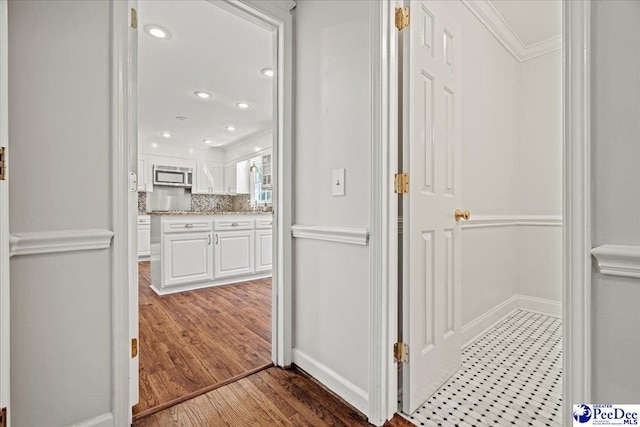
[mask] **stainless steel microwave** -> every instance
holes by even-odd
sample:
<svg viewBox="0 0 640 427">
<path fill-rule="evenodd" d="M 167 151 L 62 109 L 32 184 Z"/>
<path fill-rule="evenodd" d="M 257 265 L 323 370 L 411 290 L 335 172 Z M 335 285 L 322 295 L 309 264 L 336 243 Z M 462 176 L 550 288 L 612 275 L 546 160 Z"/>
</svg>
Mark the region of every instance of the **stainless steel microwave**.
<svg viewBox="0 0 640 427">
<path fill-rule="evenodd" d="M 192 187 L 193 179 L 193 169 L 180 167 L 154 165 L 153 170 L 153 177 L 154 185 L 159 185 L 181 187 Z"/>
</svg>

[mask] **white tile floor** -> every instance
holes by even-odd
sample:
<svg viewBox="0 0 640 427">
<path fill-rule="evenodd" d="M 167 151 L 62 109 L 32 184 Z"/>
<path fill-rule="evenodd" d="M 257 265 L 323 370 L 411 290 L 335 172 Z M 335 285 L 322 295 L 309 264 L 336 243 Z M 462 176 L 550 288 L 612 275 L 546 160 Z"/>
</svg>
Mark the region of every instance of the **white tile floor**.
<svg viewBox="0 0 640 427">
<path fill-rule="evenodd" d="M 413 414 L 409 418 L 412 423 L 419 426 L 554 426 L 561 427 L 562 385 L 562 357 L 561 340 L 562 324 L 560 319 L 522 310 L 516 310 L 487 333 L 463 350 L 462 368 Z"/>
</svg>

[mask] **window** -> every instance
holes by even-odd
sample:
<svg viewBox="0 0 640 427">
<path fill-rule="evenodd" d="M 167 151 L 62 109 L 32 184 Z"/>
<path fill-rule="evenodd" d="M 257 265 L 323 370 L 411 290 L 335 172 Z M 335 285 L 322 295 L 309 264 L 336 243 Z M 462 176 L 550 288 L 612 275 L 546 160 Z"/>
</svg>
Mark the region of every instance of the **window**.
<svg viewBox="0 0 640 427">
<path fill-rule="evenodd" d="M 250 160 L 250 164 L 256 166 L 257 170 L 251 173 L 251 189 L 250 200 L 252 204 L 256 203 L 260 205 L 265 204 L 263 203 L 271 204 L 272 190 L 267 190 L 262 188 L 262 176 L 263 172 L 262 157 L 255 157 Z"/>
</svg>

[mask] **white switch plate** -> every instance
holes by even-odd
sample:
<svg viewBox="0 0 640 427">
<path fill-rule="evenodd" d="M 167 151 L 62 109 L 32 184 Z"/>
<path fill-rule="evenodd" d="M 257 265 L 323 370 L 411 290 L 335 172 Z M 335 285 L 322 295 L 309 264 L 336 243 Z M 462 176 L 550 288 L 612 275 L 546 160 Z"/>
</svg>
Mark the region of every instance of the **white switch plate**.
<svg viewBox="0 0 640 427">
<path fill-rule="evenodd" d="M 332 196 L 345 196 L 345 168 L 341 169 L 334 169 L 332 172 Z"/>
</svg>

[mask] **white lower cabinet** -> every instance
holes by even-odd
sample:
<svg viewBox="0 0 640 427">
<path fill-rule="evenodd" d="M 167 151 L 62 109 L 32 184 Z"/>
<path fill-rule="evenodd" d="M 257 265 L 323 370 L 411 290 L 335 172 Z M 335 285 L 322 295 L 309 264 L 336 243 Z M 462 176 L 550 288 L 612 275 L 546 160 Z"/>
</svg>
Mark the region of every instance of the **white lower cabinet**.
<svg viewBox="0 0 640 427">
<path fill-rule="evenodd" d="M 272 238 L 272 229 L 266 229 L 264 230 L 256 230 L 255 233 L 256 258 L 255 267 L 255 272 L 264 272 L 272 270 L 272 247 L 273 243 Z"/>
<path fill-rule="evenodd" d="M 213 246 L 212 242 L 213 238 L 212 233 L 208 232 L 190 232 L 184 233 L 165 234 L 163 237 L 163 257 L 162 262 L 163 286 L 175 286 L 189 283 L 212 280 L 214 276 L 213 271 Z"/>
<path fill-rule="evenodd" d="M 254 273 L 254 230 L 247 230 L 245 231 L 227 231 L 215 233 L 215 248 L 214 253 L 215 275 L 215 279 L 244 275 L 250 275 Z"/>
<path fill-rule="evenodd" d="M 150 236 L 151 232 L 150 219 L 148 215 L 139 215 L 137 223 L 138 225 L 138 257 L 141 259 L 147 259 L 150 255 Z"/>
</svg>

